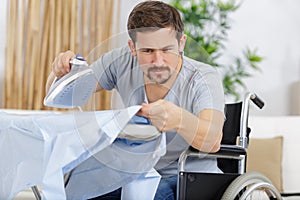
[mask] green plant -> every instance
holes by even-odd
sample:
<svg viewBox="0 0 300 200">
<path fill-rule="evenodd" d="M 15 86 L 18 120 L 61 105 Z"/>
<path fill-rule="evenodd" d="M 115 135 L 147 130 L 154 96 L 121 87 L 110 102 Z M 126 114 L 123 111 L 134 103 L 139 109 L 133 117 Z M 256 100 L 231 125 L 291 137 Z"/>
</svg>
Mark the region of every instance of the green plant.
<svg viewBox="0 0 300 200">
<path fill-rule="evenodd" d="M 229 15 L 238 9 L 241 5 L 235 0 L 171 0 L 170 3 L 179 10 L 182 16 L 183 22 L 185 26 L 185 32 L 188 36 L 185 50 L 185 54 L 190 57 L 209 64 L 216 67 L 223 67 L 224 75 L 223 79 L 224 91 L 226 96 L 233 96 L 237 101 L 240 97 L 239 89 L 242 88 L 246 89 L 246 86 L 243 79 L 252 76 L 248 69 L 256 70 L 260 70 L 258 63 L 262 61 L 263 58 L 257 54 L 257 49 L 251 50 L 249 47 L 244 50 L 242 55 L 237 56 L 233 59 L 232 63 L 226 66 L 219 63 L 219 58 L 223 55 L 226 48 L 224 44 L 228 37 L 228 32 L 231 28 Z"/>
</svg>

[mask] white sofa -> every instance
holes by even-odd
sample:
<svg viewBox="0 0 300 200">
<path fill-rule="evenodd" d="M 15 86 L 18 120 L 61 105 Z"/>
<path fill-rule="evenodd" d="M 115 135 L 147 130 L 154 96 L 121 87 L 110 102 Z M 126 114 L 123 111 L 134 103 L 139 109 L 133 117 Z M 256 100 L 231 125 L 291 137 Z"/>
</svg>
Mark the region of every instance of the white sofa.
<svg viewBox="0 0 300 200">
<path fill-rule="evenodd" d="M 252 131 L 251 130 L 250 138 L 270 138 L 278 136 L 283 136 L 283 141 L 282 164 L 282 173 L 283 193 L 300 193 L 300 161 L 299 157 L 300 149 L 300 116 L 274 116 L 270 117 L 260 116 L 252 116 L 250 115 L 248 124 Z M 272 166 L 269 167 L 272 169 Z"/>
</svg>

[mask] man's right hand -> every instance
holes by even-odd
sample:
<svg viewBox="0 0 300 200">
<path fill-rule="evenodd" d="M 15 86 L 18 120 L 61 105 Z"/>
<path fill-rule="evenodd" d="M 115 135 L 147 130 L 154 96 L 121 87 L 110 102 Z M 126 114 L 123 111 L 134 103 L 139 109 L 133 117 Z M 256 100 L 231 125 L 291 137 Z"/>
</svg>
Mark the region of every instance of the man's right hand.
<svg viewBox="0 0 300 200">
<path fill-rule="evenodd" d="M 70 60 L 76 55 L 71 51 L 66 51 L 61 53 L 57 56 L 52 64 L 52 71 L 55 77 L 60 78 L 66 74 L 70 71 Z"/>
<path fill-rule="evenodd" d="M 65 51 L 67 52 L 60 53 L 55 59 L 52 64 L 52 70 L 48 77 L 46 84 L 46 92 L 47 94 L 51 85 L 55 79 L 55 77 L 60 78 L 62 77 L 70 71 L 70 60 L 76 55 L 71 51 Z"/>
</svg>

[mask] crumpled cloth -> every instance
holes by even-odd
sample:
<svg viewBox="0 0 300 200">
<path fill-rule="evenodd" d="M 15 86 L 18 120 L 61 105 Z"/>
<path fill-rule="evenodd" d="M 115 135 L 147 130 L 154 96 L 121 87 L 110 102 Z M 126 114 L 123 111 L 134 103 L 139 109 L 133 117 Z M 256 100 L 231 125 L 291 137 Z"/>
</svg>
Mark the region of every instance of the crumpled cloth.
<svg viewBox="0 0 300 200">
<path fill-rule="evenodd" d="M 133 153 L 135 148 L 141 148 L 145 145 L 148 145 L 152 152 L 145 155 L 152 156 L 152 164 L 155 164 L 158 157 L 164 154 L 164 148 L 157 150 L 152 149 L 154 144 L 160 146 L 163 144 L 163 139 L 159 138 L 143 143 L 135 144 L 122 139 L 116 139 L 120 132 L 141 107 L 139 106 L 133 106 L 125 109 L 105 111 L 87 112 L 79 112 L 64 114 L 51 112 L 47 112 L 40 114 L 29 114 L 25 115 L 15 114 L 0 111 L 0 199 L 10 200 L 22 190 L 35 185 L 41 185 L 43 199 L 71 199 L 65 194 L 72 195 L 68 192 L 71 187 L 72 180 L 77 178 L 76 173 L 86 169 L 84 167 L 96 160 L 107 168 L 112 168 L 106 163 L 115 160 L 108 154 L 101 159 L 98 158 L 102 153 L 111 151 L 115 148 L 121 151 Z M 136 179 L 119 181 L 115 187 L 122 187 L 126 188 L 126 184 L 133 184 L 139 180 L 153 180 L 149 177 L 159 178 L 159 175 L 153 173 L 151 166 L 147 166 L 143 168 L 137 168 Z M 72 174 L 66 189 L 66 191 L 64 185 L 64 174 L 72 170 Z M 102 179 L 109 179 L 111 174 L 106 174 Z M 119 146 L 123 147 L 127 147 L 133 151 L 126 149 L 120 150 Z M 132 171 L 128 171 L 126 167 L 124 173 L 132 174 Z M 100 191 L 103 192 L 111 190 L 111 187 Z M 96 164 L 97 172 L 102 170 Z M 76 196 L 77 199 L 82 199 L 82 196 Z M 130 164 L 122 165 L 130 168 Z M 95 185 L 91 181 L 89 185 Z M 124 199 L 129 198 L 125 194 Z M 122 162 L 126 161 L 125 156 Z"/>
<path fill-rule="evenodd" d="M 148 142 L 133 141 L 121 139 L 116 139 L 113 144 L 100 151 L 81 164 L 73 170 L 67 185 L 66 187 L 67 199 L 87 199 L 99 196 L 115 190 L 122 187 L 122 199 L 135 200 L 142 196 L 144 200 L 149 199 L 149 200 L 153 199 L 161 176 L 152 168 L 157 162 L 161 156 L 165 154 L 165 134 L 163 133 L 161 137 Z"/>
</svg>

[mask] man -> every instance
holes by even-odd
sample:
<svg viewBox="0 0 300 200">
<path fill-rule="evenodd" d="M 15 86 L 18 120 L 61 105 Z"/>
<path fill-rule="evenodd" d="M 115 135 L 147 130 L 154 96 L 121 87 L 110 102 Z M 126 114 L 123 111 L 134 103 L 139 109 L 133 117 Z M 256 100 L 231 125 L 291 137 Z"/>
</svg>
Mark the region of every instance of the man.
<svg viewBox="0 0 300 200">
<path fill-rule="evenodd" d="M 162 132 L 166 132 L 167 144 L 167 154 L 160 159 L 155 168 L 162 177 L 154 199 L 174 199 L 176 194 L 177 168 L 177 160 L 182 151 L 190 146 L 205 152 L 214 152 L 219 151 L 224 119 L 224 98 L 221 80 L 214 68 L 210 66 L 183 56 L 183 52 L 187 36 L 183 34 L 184 27 L 177 10 L 171 6 L 159 1 L 146 1 L 137 5 L 132 11 L 129 17 L 127 26 L 130 39 L 127 46 L 116 49 L 103 55 L 95 62 L 91 66 L 95 73 L 98 81 L 97 91 L 104 89 L 109 90 L 114 88 L 118 90 L 125 106 L 143 105 L 138 114 L 147 117 L 156 128 Z M 59 55 L 52 64 L 52 70 L 47 82 L 47 90 L 55 76 L 59 78 L 70 71 L 69 61 L 75 55 L 70 50 Z M 200 171 L 219 172 L 215 160 L 203 159 L 188 166 L 193 170 Z M 120 189 L 108 195 L 120 197 Z"/>
</svg>

